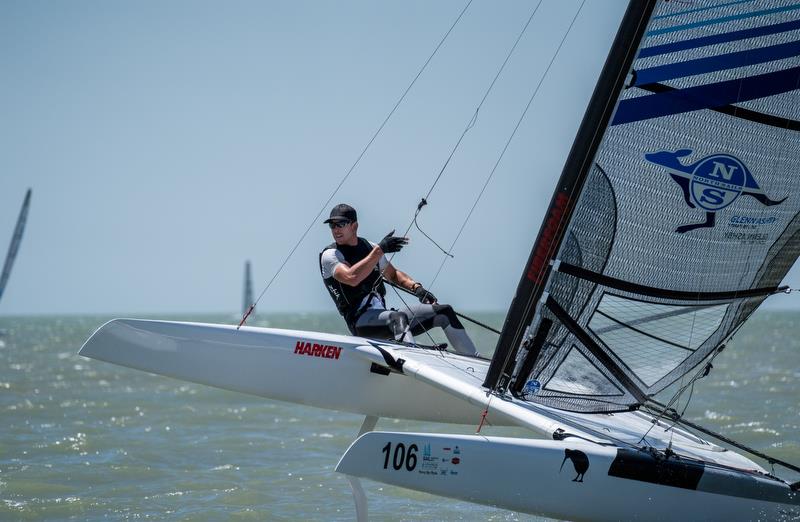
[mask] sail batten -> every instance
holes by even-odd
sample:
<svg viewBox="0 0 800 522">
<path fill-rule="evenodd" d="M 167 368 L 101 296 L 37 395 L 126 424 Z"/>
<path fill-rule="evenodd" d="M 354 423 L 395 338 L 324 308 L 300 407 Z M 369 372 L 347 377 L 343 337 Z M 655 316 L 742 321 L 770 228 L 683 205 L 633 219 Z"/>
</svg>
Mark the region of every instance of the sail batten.
<svg viewBox="0 0 800 522">
<path fill-rule="evenodd" d="M 688 88 L 668 91 L 625 100 L 620 105 L 611 125 L 620 125 L 633 122 L 713 108 L 765 98 L 796 90 L 798 86 L 797 80 L 800 75 L 800 66 L 788 69 Z"/>
<path fill-rule="evenodd" d="M 774 286 L 762 288 L 747 288 L 739 290 L 714 292 L 687 291 L 652 287 L 618 279 L 598 273 L 567 263 L 559 264 L 559 272 L 577 277 L 584 280 L 600 284 L 607 287 L 623 290 L 647 296 L 685 300 L 686 301 L 715 301 L 751 297 L 766 296 L 786 291 L 789 287 L 785 286 L 780 287 Z"/>
<path fill-rule="evenodd" d="M 800 29 L 800 20 L 793 20 L 793 21 L 719 34 L 688 40 L 673 42 L 668 44 L 656 45 L 649 47 L 644 47 L 640 50 L 639 59 L 644 58 L 701 47 L 732 42 L 791 31 Z"/>
<path fill-rule="evenodd" d="M 538 325 L 548 320 L 553 326 L 534 343 L 508 335 L 493 362 L 517 394 L 529 380 L 538 383 L 525 398 L 549 406 L 577 412 L 610 412 L 635 408 L 699 366 L 720 349 L 768 296 L 786 289 L 780 282 L 800 254 L 800 139 L 800 5 L 769 1 L 753 4 L 732 2 L 716 9 L 680 11 L 674 3 L 660 2 L 641 44 L 643 50 L 631 64 L 628 84 L 608 94 L 617 110 L 599 132 L 602 139 L 595 149 L 583 148 L 583 157 L 591 160 L 585 173 L 571 178 L 577 185 L 569 190 L 560 181 L 555 194 L 569 193 L 569 203 L 558 225 L 559 239 L 534 261 L 541 267 L 534 285 L 520 285 L 512 307 L 539 301 L 546 290 L 545 306 L 508 313 L 526 319 L 512 331 L 540 332 Z M 519 360 L 514 356 L 519 345 L 524 346 Z M 587 144 L 577 137 L 573 149 Z M 487 387 L 498 383 L 487 378 Z"/>
<path fill-rule="evenodd" d="M 800 131 L 800 121 L 764 113 L 749 109 L 739 105 L 727 104 L 729 105 L 719 105 L 710 109 L 733 117 L 734 117 L 779 128 L 785 130 Z M 642 89 L 654 93 L 674 91 L 675 88 L 658 83 L 638 86 Z"/>
</svg>

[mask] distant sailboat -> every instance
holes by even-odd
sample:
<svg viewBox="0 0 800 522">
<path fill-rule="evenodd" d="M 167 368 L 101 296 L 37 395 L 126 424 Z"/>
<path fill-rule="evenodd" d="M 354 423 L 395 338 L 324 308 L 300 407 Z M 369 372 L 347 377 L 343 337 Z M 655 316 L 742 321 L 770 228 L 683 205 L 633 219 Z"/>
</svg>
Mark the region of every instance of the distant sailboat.
<svg viewBox="0 0 800 522">
<path fill-rule="evenodd" d="M 16 257 L 22 238 L 27 218 L 32 193 L 31 189 L 28 189 L 25 196 L 24 200 L 16 225 L 8 251 L 0 278 L 0 299 L 1 299 L 11 272 L 12 267 Z"/>
<path fill-rule="evenodd" d="M 251 275 L 251 264 L 249 260 L 245 262 L 244 284 L 244 288 L 242 310 L 242 314 L 247 314 L 248 310 L 253 302 L 252 278 Z M 254 309 L 250 314 L 252 316 L 254 313 Z"/>
<path fill-rule="evenodd" d="M 0 298 L 1 300 L 10 275 L 13 264 L 21 242 L 25 226 L 32 192 L 29 188 L 26 193 L 14 231 L 5 260 L 2 272 L 0 276 Z M 6 331 L 0 328 L 0 337 L 6 336 Z M 0 347 L 6 346 L 0 339 L 0 341 Z"/>
</svg>

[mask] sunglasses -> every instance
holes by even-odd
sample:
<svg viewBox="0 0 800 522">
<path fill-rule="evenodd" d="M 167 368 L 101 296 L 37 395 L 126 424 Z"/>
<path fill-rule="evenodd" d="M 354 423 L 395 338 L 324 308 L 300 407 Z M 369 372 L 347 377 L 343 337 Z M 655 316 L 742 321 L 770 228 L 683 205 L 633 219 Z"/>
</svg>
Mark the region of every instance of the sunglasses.
<svg viewBox="0 0 800 522">
<path fill-rule="evenodd" d="M 330 222 L 329 224 L 329 228 L 331 229 L 342 228 L 352 223 L 352 222 L 348 220 L 344 220 L 342 221 L 334 222 Z"/>
</svg>

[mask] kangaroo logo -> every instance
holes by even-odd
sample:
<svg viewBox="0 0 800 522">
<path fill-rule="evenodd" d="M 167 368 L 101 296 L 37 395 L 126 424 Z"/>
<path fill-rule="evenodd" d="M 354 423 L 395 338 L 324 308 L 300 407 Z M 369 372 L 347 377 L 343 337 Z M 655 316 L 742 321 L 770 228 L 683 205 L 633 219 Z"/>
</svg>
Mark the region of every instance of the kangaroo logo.
<svg viewBox="0 0 800 522">
<path fill-rule="evenodd" d="M 676 233 L 684 233 L 695 229 L 714 227 L 716 213 L 735 202 L 740 195 L 750 196 L 766 206 L 781 204 L 786 198 L 779 200 L 771 200 L 760 187 L 747 167 L 738 159 L 728 154 L 716 154 L 708 156 L 690 165 L 683 165 L 678 159 L 693 153 L 691 149 L 682 149 L 674 152 L 663 151 L 645 154 L 645 159 L 666 169 L 671 177 L 682 189 L 686 204 L 692 209 L 699 208 L 706 211 L 706 219 L 704 223 L 688 224 L 677 227 Z"/>
</svg>

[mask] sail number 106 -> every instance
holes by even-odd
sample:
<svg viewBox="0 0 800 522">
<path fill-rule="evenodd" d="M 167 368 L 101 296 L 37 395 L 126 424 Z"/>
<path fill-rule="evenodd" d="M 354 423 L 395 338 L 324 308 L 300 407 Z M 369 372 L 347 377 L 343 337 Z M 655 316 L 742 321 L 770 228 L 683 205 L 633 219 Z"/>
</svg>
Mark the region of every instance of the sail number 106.
<svg viewBox="0 0 800 522">
<path fill-rule="evenodd" d="M 414 444 L 409 445 L 407 449 L 403 443 L 398 443 L 394 446 L 394 450 L 392 453 L 392 443 L 389 442 L 381 449 L 385 456 L 384 460 L 383 469 L 388 469 L 391 456 L 391 463 L 394 470 L 401 470 L 404 466 L 407 471 L 413 471 L 417 464 L 417 458 L 418 446 Z"/>
</svg>

